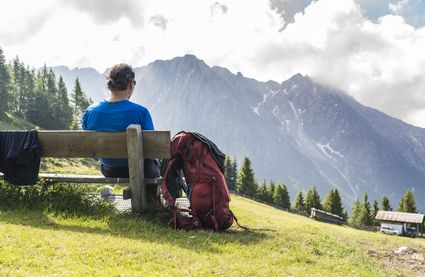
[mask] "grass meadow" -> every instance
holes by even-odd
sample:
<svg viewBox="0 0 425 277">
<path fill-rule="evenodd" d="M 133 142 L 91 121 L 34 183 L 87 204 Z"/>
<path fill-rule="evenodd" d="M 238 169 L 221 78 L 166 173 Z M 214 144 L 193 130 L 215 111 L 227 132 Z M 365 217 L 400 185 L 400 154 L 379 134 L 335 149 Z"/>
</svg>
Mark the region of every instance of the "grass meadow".
<svg viewBox="0 0 425 277">
<path fill-rule="evenodd" d="M 390 253 L 404 245 L 420 253 L 425 254 L 425 239 L 415 239 L 396 237 L 318 222 L 306 217 L 293 214 L 238 196 L 232 195 L 231 207 L 241 223 L 252 228 L 269 230 L 244 231 L 235 226 L 225 232 L 217 233 L 210 231 L 174 231 L 167 226 L 170 214 L 154 209 L 143 215 L 116 212 L 111 204 L 88 196 L 96 188 L 67 185 L 48 186 L 42 184 L 29 188 L 17 188 L 0 182 L 0 275 L 9 276 L 237 276 L 408 276 L 425 274 L 425 262 L 413 261 L 406 256 L 397 256 Z"/>
</svg>

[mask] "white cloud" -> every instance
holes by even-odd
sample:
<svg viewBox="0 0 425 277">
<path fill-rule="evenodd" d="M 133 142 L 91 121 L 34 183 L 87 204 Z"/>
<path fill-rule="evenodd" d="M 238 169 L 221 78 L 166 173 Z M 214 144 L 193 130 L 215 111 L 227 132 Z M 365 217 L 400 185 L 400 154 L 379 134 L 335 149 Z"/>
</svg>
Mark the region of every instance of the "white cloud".
<svg viewBox="0 0 425 277">
<path fill-rule="evenodd" d="M 396 15 L 387 15 L 373 22 L 366 18 L 358 1 L 352 0 L 324 0 L 312 1 L 306 8 L 299 6 L 292 9 L 292 22 L 282 29 L 282 16 L 291 12 L 287 7 L 294 0 L 276 0 L 272 1 L 256 0 L 212 0 L 158 1 L 154 0 L 134 1 L 124 1 L 120 4 L 113 1 L 76 2 L 65 4 L 51 0 L 30 1 L 16 0 L 9 3 L 8 8 L 0 10 L 0 44 L 9 59 L 17 55 L 24 61 L 36 67 L 42 66 L 45 61 L 47 65 L 92 66 L 102 72 L 116 62 L 126 62 L 136 66 L 144 65 L 156 59 L 168 59 L 188 53 L 194 54 L 211 65 L 219 65 L 258 79 L 282 81 L 296 73 L 308 74 L 318 81 L 343 89 L 362 102 L 417 125 L 425 126 L 425 73 L 425 57 L 421 49 L 425 49 L 425 28 L 415 28 L 406 23 L 403 17 Z M 23 20 L 12 15 L 22 14 Z M 403 0 L 393 5 L 399 4 L 402 8 Z M 142 25 L 144 18 L 150 20 Z M 22 5 L 28 8 L 21 12 Z M 38 22 L 30 18 L 41 18 Z"/>
<path fill-rule="evenodd" d="M 0 11 L 0 43 L 7 44 L 9 45 L 23 43 L 27 40 L 40 32 L 53 13 L 51 8 L 55 5 L 53 0 L 28 1 L 22 0 L 8 1 L 7 7 L 3 2 Z"/>
<path fill-rule="evenodd" d="M 159 14 L 150 17 L 150 22 L 154 25 L 160 28 L 164 31 L 165 31 L 167 27 L 168 19 L 167 19 L 163 16 Z"/>
<path fill-rule="evenodd" d="M 393 3 L 389 3 L 388 6 L 390 10 L 391 11 L 395 14 L 401 14 L 402 12 L 408 4 L 409 0 L 402 0 L 395 4 Z"/>
<path fill-rule="evenodd" d="M 65 0 L 61 0 L 60 4 L 69 6 L 74 8 L 79 11 L 87 14 L 93 18 L 97 23 L 109 23 L 114 22 L 123 18 L 127 18 L 132 24 L 134 26 L 138 27 L 143 26 L 144 20 L 141 13 L 140 1 L 134 0 L 119 0 L 121 1 L 113 0 L 71 0 L 73 1 Z"/>
<path fill-rule="evenodd" d="M 282 80 L 297 72 L 309 75 L 319 81 L 344 90 L 364 104 L 377 108 L 389 114 L 408 121 L 416 125 L 425 126 L 425 120 L 418 116 L 425 111 L 425 101 L 423 92 L 425 91 L 425 57 L 422 53 L 425 48 L 425 28 L 416 29 L 406 23 L 402 17 L 394 15 L 388 15 L 379 19 L 377 23 L 373 23 L 363 16 L 360 6 L 353 1 L 347 0 L 334 1 L 328 0 L 320 0 L 306 8 L 305 13 L 296 15 L 294 23 L 287 26 L 279 38 L 274 39 L 271 43 L 265 42 L 261 50 L 255 52 L 260 53 L 254 63 L 268 69 L 262 71 L 262 77 Z"/>
</svg>

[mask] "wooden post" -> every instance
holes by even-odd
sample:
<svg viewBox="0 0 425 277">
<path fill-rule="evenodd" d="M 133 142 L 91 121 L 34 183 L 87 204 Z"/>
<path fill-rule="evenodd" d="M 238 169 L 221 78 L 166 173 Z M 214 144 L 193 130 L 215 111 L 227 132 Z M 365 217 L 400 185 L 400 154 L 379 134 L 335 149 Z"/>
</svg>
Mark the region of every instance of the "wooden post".
<svg viewBox="0 0 425 277">
<path fill-rule="evenodd" d="M 133 212 L 143 212 L 146 208 L 146 190 L 144 176 L 144 161 L 143 148 L 142 133 L 141 126 L 133 124 L 128 126 L 126 130 L 127 136 L 127 146 L 129 169 L 129 181 L 131 193 L 131 204 Z"/>
</svg>

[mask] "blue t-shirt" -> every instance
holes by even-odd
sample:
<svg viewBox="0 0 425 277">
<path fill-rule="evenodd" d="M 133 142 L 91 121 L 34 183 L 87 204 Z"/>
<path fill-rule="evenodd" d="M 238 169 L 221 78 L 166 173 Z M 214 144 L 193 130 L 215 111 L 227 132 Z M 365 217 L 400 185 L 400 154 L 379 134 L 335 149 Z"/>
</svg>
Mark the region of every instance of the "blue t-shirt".
<svg viewBox="0 0 425 277">
<path fill-rule="evenodd" d="M 110 131 L 125 131 L 128 126 L 132 124 L 140 124 L 143 130 L 154 130 L 152 119 L 148 110 L 142 106 L 126 100 L 115 102 L 109 102 L 104 100 L 88 107 L 84 113 L 82 121 L 82 126 L 83 130 Z M 128 167 L 128 159 L 108 159 L 100 158 L 101 163 L 106 166 L 115 168 L 120 167 Z"/>
</svg>

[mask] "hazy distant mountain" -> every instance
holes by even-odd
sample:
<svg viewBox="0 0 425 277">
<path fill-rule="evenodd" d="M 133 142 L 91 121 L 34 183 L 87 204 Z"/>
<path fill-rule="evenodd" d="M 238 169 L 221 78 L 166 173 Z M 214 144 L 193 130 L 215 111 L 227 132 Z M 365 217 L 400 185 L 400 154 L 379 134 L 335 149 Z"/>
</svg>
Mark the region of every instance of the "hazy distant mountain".
<svg viewBox="0 0 425 277">
<path fill-rule="evenodd" d="M 409 188 L 414 188 L 418 206 L 421 210 L 425 210 L 425 136 L 425 129 L 414 127 L 376 110 L 363 106 L 344 93 L 318 84 L 309 78 L 298 74 L 280 84 L 272 81 L 262 82 L 244 77 L 241 73 L 233 74 L 227 69 L 219 67 L 210 67 L 191 54 L 166 61 L 156 61 L 146 66 L 136 69 L 137 87 L 132 100 L 145 106 L 150 110 L 157 129 L 168 129 L 175 133 L 180 130 L 197 131 L 212 139 L 224 152 L 241 160 L 245 155 L 252 159 L 257 178 L 261 183 L 262 179 L 281 181 L 287 184 L 293 197 L 297 191 L 315 185 L 323 197 L 332 187 L 337 187 L 341 192 L 346 204 L 351 205 L 356 197 L 362 198 L 363 192 L 368 191 L 370 199 L 378 198 L 379 202 L 384 194 L 390 197 L 392 206 L 396 207 L 401 196 Z M 64 76 L 65 80 L 79 76 L 83 87 L 93 99 L 101 99 L 105 84 L 104 77 L 90 69 L 71 70 L 61 67 L 63 74 L 57 68 L 53 69 Z"/>
<path fill-rule="evenodd" d="M 63 78 L 66 85 L 70 94 L 75 84 L 75 79 L 78 77 L 81 84 L 84 90 L 91 99 L 96 102 L 104 98 L 108 93 L 107 91 L 105 77 L 94 69 L 92 68 L 75 68 L 71 70 L 65 66 L 58 66 L 52 68 L 57 75 L 60 74 Z"/>
</svg>

